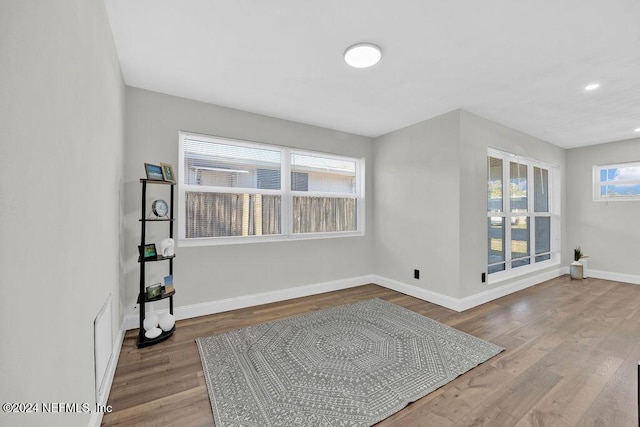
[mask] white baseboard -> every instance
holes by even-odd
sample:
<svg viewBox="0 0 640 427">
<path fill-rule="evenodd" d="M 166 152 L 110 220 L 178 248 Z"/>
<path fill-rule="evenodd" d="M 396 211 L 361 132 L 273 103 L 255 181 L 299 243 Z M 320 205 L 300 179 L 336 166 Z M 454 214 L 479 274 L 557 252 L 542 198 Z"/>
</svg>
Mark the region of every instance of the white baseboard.
<svg viewBox="0 0 640 427">
<path fill-rule="evenodd" d="M 123 322 L 117 335 L 115 344 L 113 347 L 112 354 L 104 376 L 103 392 L 96 398 L 96 404 L 103 408 L 106 408 L 107 403 L 118 361 L 124 339 L 124 336 L 126 331 L 124 327 L 124 322 Z M 104 412 L 93 410 L 88 426 L 91 427 L 100 427 L 104 413 Z"/>
<path fill-rule="evenodd" d="M 588 276 L 595 278 L 620 282 L 628 283 L 633 284 L 640 284 L 640 276 L 622 273 L 617 273 L 595 270 L 589 268 L 588 272 Z"/>
<path fill-rule="evenodd" d="M 178 307 L 174 310 L 175 320 L 180 320 L 228 311 L 264 304 L 313 295 L 372 283 L 460 312 L 510 294 L 564 274 L 568 274 L 568 266 L 528 277 L 502 286 L 498 286 L 481 293 L 463 298 L 456 298 L 392 279 L 376 275 L 369 275 L 279 290 Z M 137 329 L 139 325 L 139 320 L 136 314 L 125 316 L 123 323 L 125 330 Z M 596 272 L 590 270 L 591 277 L 598 277 Z M 622 280 L 618 278 L 609 280 Z"/>
<path fill-rule="evenodd" d="M 565 266 L 540 274 L 530 276 L 502 286 L 498 286 L 481 293 L 463 298 L 456 298 L 392 279 L 376 275 L 367 275 L 351 278 L 272 291 L 177 307 L 174 311 L 177 320 L 186 319 L 296 298 L 314 295 L 358 286 L 370 283 L 374 283 L 387 288 L 460 312 L 527 288 L 537 284 L 569 273 L 569 267 Z M 109 365 L 109 373 L 114 372 L 126 330 L 136 329 L 139 325 L 139 320 L 136 313 L 125 317 L 122 323 L 122 329 L 118 336 L 114 356 Z M 635 284 L 640 284 L 640 276 L 621 273 L 616 273 L 589 269 L 589 277 Z"/>
<path fill-rule="evenodd" d="M 633 284 L 640 284 L 640 276 L 623 273 L 618 273 L 598 270 L 594 270 L 590 267 L 588 270 L 588 278 L 596 278 L 600 279 Z M 570 274 L 569 268 L 568 266 L 563 268 L 563 274 Z"/>
<path fill-rule="evenodd" d="M 314 295 L 359 286 L 370 283 L 374 283 L 374 275 L 367 275 L 351 278 L 302 286 L 255 294 L 196 304 L 182 306 L 174 308 L 174 315 L 176 320 L 180 320 L 228 311 L 296 298 Z M 137 314 L 126 316 L 124 320 L 124 328 L 127 330 L 139 328 L 139 319 Z"/>
<path fill-rule="evenodd" d="M 379 285 L 398 292 L 454 310 L 457 311 L 462 311 L 460 307 L 460 300 L 456 298 L 432 291 L 392 279 L 380 276 L 374 276 L 373 282 Z"/>
<path fill-rule="evenodd" d="M 272 291 L 177 307 L 173 312 L 177 320 L 186 319 L 264 304 L 339 290 L 372 283 L 460 312 L 491 301 L 540 283 L 569 273 L 569 267 L 565 266 L 556 269 L 517 280 L 506 285 L 498 286 L 478 294 L 463 298 L 456 298 L 392 279 L 376 275 L 368 275 L 351 278 Z M 589 269 L 589 277 L 635 284 L 640 284 L 640 276 Z M 139 326 L 139 320 L 136 314 L 125 316 L 123 323 L 123 331 L 135 329 Z M 118 345 L 122 345 L 122 336 Z"/>
<path fill-rule="evenodd" d="M 373 282 L 382 286 L 441 306 L 460 312 L 527 288 L 548 280 L 558 277 L 563 274 L 563 270 L 559 268 L 545 273 L 535 275 L 500 286 L 495 287 L 484 292 L 463 298 L 456 298 L 428 290 L 391 279 L 379 276 L 374 276 Z"/>
<path fill-rule="evenodd" d="M 509 283 L 510 284 L 495 287 L 484 292 L 460 299 L 460 312 L 508 295 L 549 280 L 559 277 L 564 274 L 564 268 L 558 268 L 543 273 L 537 274 Z"/>
</svg>

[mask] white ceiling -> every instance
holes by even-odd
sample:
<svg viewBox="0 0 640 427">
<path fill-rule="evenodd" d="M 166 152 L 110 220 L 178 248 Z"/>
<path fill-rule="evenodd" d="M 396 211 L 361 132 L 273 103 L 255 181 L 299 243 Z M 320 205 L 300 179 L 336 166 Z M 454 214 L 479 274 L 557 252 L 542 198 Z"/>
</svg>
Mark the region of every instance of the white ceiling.
<svg viewBox="0 0 640 427">
<path fill-rule="evenodd" d="M 290 120 L 375 137 L 460 107 L 565 148 L 640 137 L 640 90 L 640 0 L 321 0 L 105 0 L 124 76 L 127 85 Z M 361 41 L 373 42 L 383 49 L 383 61 L 369 69 L 352 69 L 344 63 L 342 55 L 348 46 Z M 600 82 L 601 88 L 588 93 L 582 88 L 592 82 Z"/>
</svg>

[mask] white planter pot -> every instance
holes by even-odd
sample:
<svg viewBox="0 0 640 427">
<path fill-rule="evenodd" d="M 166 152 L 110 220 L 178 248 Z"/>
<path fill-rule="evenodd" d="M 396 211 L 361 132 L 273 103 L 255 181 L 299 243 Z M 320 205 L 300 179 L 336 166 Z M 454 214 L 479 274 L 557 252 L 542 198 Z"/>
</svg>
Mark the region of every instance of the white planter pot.
<svg viewBox="0 0 640 427">
<path fill-rule="evenodd" d="M 583 266 L 580 262 L 575 261 L 571 263 L 570 268 L 570 275 L 571 279 L 584 279 Z"/>
</svg>

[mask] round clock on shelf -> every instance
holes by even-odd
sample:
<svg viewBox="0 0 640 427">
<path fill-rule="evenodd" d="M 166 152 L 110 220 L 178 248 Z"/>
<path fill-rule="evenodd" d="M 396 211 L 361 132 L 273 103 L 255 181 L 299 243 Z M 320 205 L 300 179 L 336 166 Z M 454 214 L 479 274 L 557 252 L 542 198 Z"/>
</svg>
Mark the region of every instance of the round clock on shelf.
<svg viewBox="0 0 640 427">
<path fill-rule="evenodd" d="M 168 206 L 167 202 L 161 199 L 159 199 L 152 202 L 152 210 L 153 214 L 157 217 L 166 217 L 168 214 Z"/>
</svg>

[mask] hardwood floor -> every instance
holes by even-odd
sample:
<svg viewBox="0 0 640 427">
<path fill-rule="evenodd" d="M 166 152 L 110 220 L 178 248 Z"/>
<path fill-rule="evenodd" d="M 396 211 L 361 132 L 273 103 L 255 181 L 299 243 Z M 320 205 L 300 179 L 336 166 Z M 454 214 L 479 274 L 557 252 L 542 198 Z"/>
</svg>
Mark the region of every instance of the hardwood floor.
<svg viewBox="0 0 640 427">
<path fill-rule="evenodd" d="M 563 276 L 460 313 L 372 284 L 355 288 L 191 319 L 177 322 L 176 333 L 167 341 L 148 348 L 137 349 L 135 345 L 137 329 L 126 333 L 108 403 L 113 406 L 113 412 L 104 415 L 102 426 L 150 425 L 212 426 L 213 419 L 195 338 L 285 317 L 377 297 L 404 307 L 506 348 L 503 352 L 378 424 L 385 426 L 637 426 L 637 368 L 640 357 L 640 286 L 589 278 L 580 282 Z"/>
</svg>

